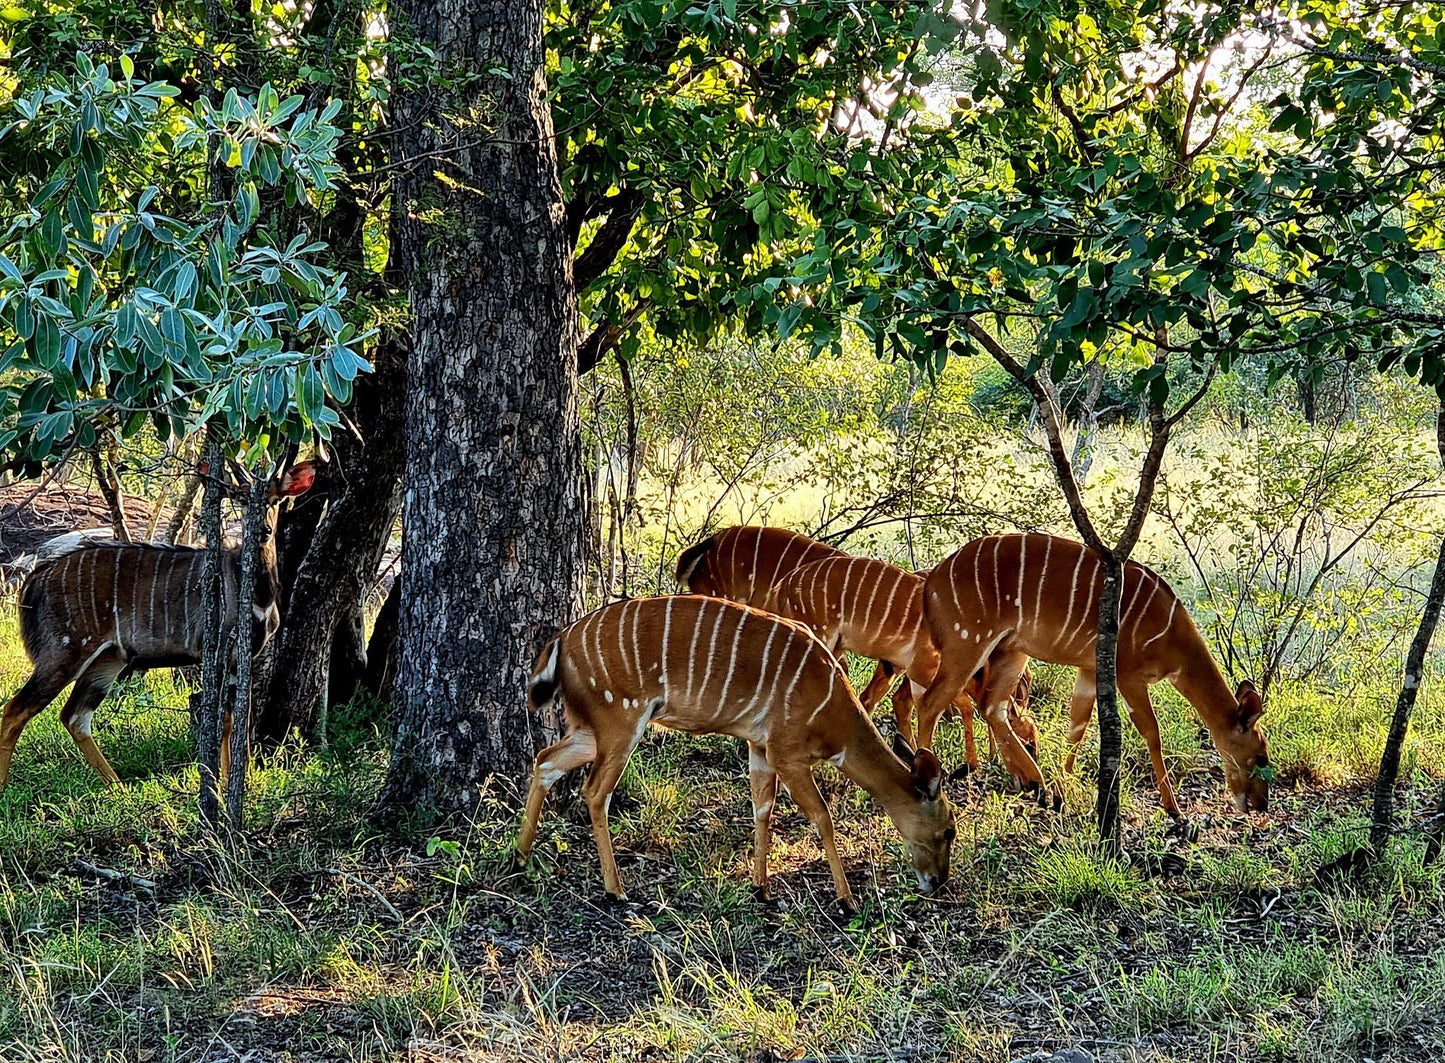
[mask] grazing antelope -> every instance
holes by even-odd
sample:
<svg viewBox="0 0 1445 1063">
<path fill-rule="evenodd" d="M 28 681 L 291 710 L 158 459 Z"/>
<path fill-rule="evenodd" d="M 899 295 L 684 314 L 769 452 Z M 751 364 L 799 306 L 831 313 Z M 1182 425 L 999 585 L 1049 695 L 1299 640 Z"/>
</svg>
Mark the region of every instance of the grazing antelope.
<svg viewBox="0 0 1445 1063">
<path fill-rule="evenodd" d="M 204 550 L 151 543 L 98 542 L 85 537 L 67 536 L 57 548 L 42 548 L 40 559 L 20 591 L 20 633 L 34 671 L 0 714 L 0 790 L 6 785 L 15 746 L 27 723 L 73 681 L 75 687 L 61 710 L 61 720 L 87 761 L 108 785 L 120 782 L 91 734 L 93 713 L 119 677 L 135 671 L 200 663 L 204 628 Z M 257 653 L 281 623 L 277 603 L 280 588 L 274 542 L 277 501 L 308 491 L 315 477 L 315 462 L 296 463 L 270 486 L 270 503 L 257 583 L 250 598 L 253 617 L 253 642 Z M 241 564 L 239 545 L 223 551 L 223 593 L 227 626 L 236 622 Z M 223 775 L 228 768 L 229 742 L 224 735 L 221 747 Z M 229 713 L 223 727 L 229 735 Z"/>
<path fill-rule="evenodd" d="M 676 582 L 681 591 L 722 598 L 764 609 L 772 587 L 776 581 L 797 567 L 824 558 L 849 556 L 844 551 L 785 528 L 741 525 L 724 529 L 686 549 L 679 555 L 675 571 Z M 870 714 L 889 690 L 897 670 L 890 662 L 881 661 L 860 697 Z"/>
<path fill-rule="evenodd" d="M 607 826 L 610 797 L 629 757 L 651 723 L 696 734 L 728 734 L 748 741 L 755 838 L 753 883 L 765 896 L 771 818 L 779 780 L 821 834 L 840 904 L 851 909 L 852 896 L 836 846 L 831 818 L 811 772 L 812 763 L 828 759 L 878 800 L 904 838 L 921 890 L 932 893 L 948 879 L 950 847 L 955 834 L 953 811 L 942 789 L 941 769 L 932 752 L 907 750 L 906 760 L 890 750 L 857 699 L 842 669 L 823 645 L 802 626 L 723 599 L 699 596 L 668 596 L 624 601 L 601 608 L 564 629 L 540 654 L 529 685 L 529 701 L 538 710 L 559 699 L 569 728 L 565 738 L 538 754 L 516 850 L 524 863 L 533 845 L 545 796 L 555 782 L 574 768 L 593 762 L 584 790 L 608 894 L 624 896 Z"/>
<path fill-rule="evenodd" d="M 800 533 L 780 528 L 745 525 L 726 528 L 680 553 L 675 574 L 680 589 L 723 598 L 770 610 L 769 599 L 774 584 L 801 566 L 824 560 L 848 559 L 851 555 Z M 879 656 L 879 665 L 859 698 L 870 715 L 889 692 L 894 676 L 905 668 L 905 663 Z M 912 700 L 909 684 L 905 681 L 894 696 L 895 718 L 900 722 L 899 733 L 907 740 L 911 733 Z M 966 726 L 966 760 L 970 769 L 977 767 L 978 757 L 971 726 Z M 1024 729 L 1032 731 L 1033 749 L 1037 750 L 1037 736 L 1030 719 Z M 1019 707 L 1027 706 L 1027 682 L 1021 676 L 1020 687 L 1026 694 Z M 971 723 L 972 709 L 960 708 L 959 714 Z M 981 674 L 969 690 L 972 695 L 982 684 Z M 990 729 L 991 757 L 998 752 Z"/>
<path fill-rule="evenodd" d="M 806 624 L 834 654 L 842 649 L 886 662 L 904 672 L 907 679 L 893 699 L 898 735 L 913 743 L 912 699 L 922 695 L 937 673 L 938 655 L 923 620 L 924 577 L 880 560 L 836 554 L 795 567 L 776 581 L 763 606 L 771 612 Z M 1037 760 L 1037 732 L 1032 719 L 1023 714 L 1031 684 L 1026 671 L 1021 675 L 1003 725 L 1009 727 Z M 964 728 L 967 767 L 975 771 L 979 764 L 972 723 L 975 702 L 980 698 L 984 679 L 982 675 L 971 677 L 956 705 Z M 931 749 L 931 736 L 919 745 Z M 871 712 L 876 706 L 864 700 L 865 709 Z"/>
<path fill-rule="evenodd" d="M 1039 533 L 982 538 L 966 544 L 937 567 L 925 583 L 925 618 L 942 659 L 938 675 L 925 694 L 920 707 L 920 741 L 925 743 L 938 716 L 984 660 L 992 662 L 983 694 L 984 712 L 998 718 L 1018 673 L 1030 658 L 1079 667 L 1072 700 L 1070 738 L 1073 749 L 1081 742 L 1093 711 L 1098 614 L 1105 573 L 1100 558 L 1080 543 Z M 1166 772 L 1157 720 L 1147 692 L 1150 685 L 1167 678 L 1194 708 L 1208 729 L 1221 755 L 1228 787 L 1240 811 L 1268 809 L 1268 747 L 1258 725 L 1264 707 L 1252 683 L 1245 681 L 1233 693 L 1187 611 L 1161 576 L 1131 561 L 1125 565 L 1119 620 L 1117 685 L 1148 748 L 1165 810 L 1177 820 L 1182 816 Z M 1036 763 L 1021 748 L 1004 747 L 1005 762 L 1017 763 L 1030 780 L 1043 782 Z M 1064 768 L 1073 770 L 1072 750 Z"/>
</svg>

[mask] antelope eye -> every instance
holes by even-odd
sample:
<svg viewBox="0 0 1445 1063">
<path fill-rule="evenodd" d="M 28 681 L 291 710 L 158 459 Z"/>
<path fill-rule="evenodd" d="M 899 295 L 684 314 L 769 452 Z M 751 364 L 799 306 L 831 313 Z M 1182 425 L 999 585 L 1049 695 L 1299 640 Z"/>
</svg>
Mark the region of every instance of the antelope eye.
<svg viewBox="0 0 1445 1063">
<path fill-rule="evenodd" d="M 943 832 L 942 839 L 946 842 L 952 843 L 956 836 L 956 831 L 954 827 L 949 827 Z"/>
</svg>

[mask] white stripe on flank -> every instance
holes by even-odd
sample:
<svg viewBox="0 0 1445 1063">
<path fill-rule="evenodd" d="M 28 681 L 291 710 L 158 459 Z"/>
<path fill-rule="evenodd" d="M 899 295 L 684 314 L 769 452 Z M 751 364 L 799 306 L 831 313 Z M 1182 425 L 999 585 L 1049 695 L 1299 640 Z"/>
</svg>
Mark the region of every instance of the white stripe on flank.
<svg viewBox="0 0 1445 1063">
<path fill-rule="evenodd" d="M 899 589 L 908 581 L 906 572 L 899 567 L 894 574 L 894 583 L 885 605 L 883 614 L 879 623 L 888 624 L 895 628 L 899 626 L 893 621 L 893 608 Z"/>
<path fill-rule="evenodd" d="M 1068 609 L 1065 617 L 1059 629 L 1059 636 L 1061 641 L 1069 629 L 1070 623 L 1075 606 L 1079 585 L 1079 575 L 1082 564 L 1089 551 L 1086 547 L 1081 547 L 1071 581 Z M 1069 643 L 1060 641 L 1059 648 L 1065 648 Z"/>
<path fill-rule="evenodd" d="M 696 611 L 696 617 L 688 654 L 687 677 L 684 698 L 690 701 L 693 696 L 693 682 L 697 648 L 703 617 L 703 609 L 699 606 Z"/>
<path fill-rule="evenodd" d="M 1046 539 L 1046 548 L 1038 585 L 1036 595 L 1033 624 L 1036 629 L 1039 621 L 1041 604 L 1044 596 L 1044 588 L 1048 573 L 1053 537 L 1049 535 Z"/>
<path fill-rule="evenodd" d="M 604 678 L 612 671 L 607 667 L 605 653 L 602 642 L 603 631 L 612 614 L 610 610 L 604 615 L 603 611 L 599 610 L 597 620 L 592 632 L 593 643 L 596 651 L 596 658 L 599 671 Z"/>
<path fill-rule="evenodd" d="M 836 686 L 837 677 L 839 669 L 835 666 L 829 669 L 829 683 L 827 692 L 822 700 L 814 709 L 807 718 L 805 723 L 812 723 L 820 713 L 824 711 L 831 704 Z"/>
<path fill-rule="evenodd" d="M 192 588 L 197 585 L 194 575 L 194 565 L 199 553 L 193 551 L 187 562 L 187 574 L 182 583 L 183 626 L 182 643 L 191 650 L 191 626 L 190 609 Z M 167 593 L 168 598 L 174 583 L 168 580 Z"/>
<path fill-rule="evenodd" d="M 1101 559 L 1094 554 L 1094 563 L 1090 576 L 1084 585 L 1086 592 L 1086 596 L 1080 619 L 1075 630 L 1068 640 L 1069 646 L 1086 629 L 1091 608 L 1097 608 L 1097 600 L 1094 596 L 1095 581 L 1102 567 Z"/>
<path fill-rule="evenodd" d="M 1155 641 L 1163 637 L 1169 633 L 1179 601 L 1177 595 L 1171 602 L 1170 610 L 1165 623 L 1158 633 L 1143 643 L 1140 649 L 1146 648 Z"/>
<path fill-rule="evenodd" d="M 68 629 L 73 626 L 69 595 L 67 590 L 69 571 L 72 562 L 76 559 L 73 553 L 64 558 L 59 567 L 57 574 L 59 578 L 59 603 L 64 606 L 65 620 L 64 626 Z"/>
<path fill-rule="evenodd" d="M 628 662 L 624 637 L 624 632 L 628 609 L 632 602 L 631 598 L 621 604 L 618 612 L 614 626 L 618 652 L 617 663 L 619 667 L 619 679 L 624 677 Z"/>
<path fill-rule="evenodd" d="M 703 614 L 709 611 L 716 613 L 716 619 L 710 637 L 707 653 L 707 666 L 697 695 L 699 699 L 706 696 L 716 657 L 716 649 L 717 639 L 722 620 L 727 611 L 719 602 L 705 602 L 699 604 L 699 613 Z"/>
<path fill-rule="evenodd" d="M 851 556 L 843 567 L 842 585 L 839 589 L 836 599 L 832 604 L 836 606 L 836 612 L 839 620 L 843 620 L 852 615 L 849 607 L 849 595 L 855 589 L 852 579 L 852 573 L 854 566 L 859 559 Z"/>
<path fill-rule="evenodd" d="M 644 606 L 644 599 L 636 599 L 636 607 L 633 612 L 632 629 L 630 638 L 633 651 L 633 662 L 637 675 L 640 689 L 645 689 L 647 678 L 644 671 L 641 653 L 640 622 Z"/>
<path fill-rule="evenodd" d="M 949 560 L 947 579 L 955 615 L 961 615 L 962 611 L 958 595 L 958 582 L 955 569 L 958 557 L 957 552 Z M 982 607 L 982 601 L 980 597 L 980 607 Z"/>
<path fill-rule="evenodd" d="M 120 637 L 119 628 L 121 623 L 119 609 L 119 581 L 120 577 L 122 552 L 117 550 L 111 554 L 113 574 L 112 583 L 111 606 L 113 621 L 113 634 L 115 645 L 120 655 L 124 660 L 125 652 Z"/>
<path fill-rule="evenodd" d="M 868 598 L 861 623 L 861 629 L 866 632 L 871 632 L 870 622 L 877 597 L 881 588 L 882 578 L 881 574 L 875 573 L 872 582 L 872 590 Z M 885 609 L 885 618 L 887 614 Z"/>
<path fill-rule="evenodd" d="M 716 553 L 719 582 L 723 584 L 720 589 L 727 597 L 736 598 L 741 590 L 738 584 L 738 574 L 736 570 L 736 560 L 738 543 L 740 538 L 740 533 L 728 534 L 728 540 L 727 545 L 731 548 L 728 564 L 724 566 L 721 559 L 721 548 Z M 721 578 L 726 574 L 726 582 Z"/>
<path fill-rule="evenodd" d="M 1001 591 L 998 558 L 1001 537 L 996 536 L 992 538 L 994 548 L 993 563 L 994 592 L 995 596 L 994 603 L 995 614 L 1001 616 L 1003 601 Z"/>
<path fill-rule="evenodd" d="M 1131 640 L 1137 639 L 1140 623 L 1147 614 L 1149 608 L 1159 591 L 1161 582 L 1155 574 L 1146 570 L 1146 575 L 1151 579 L 1152 585 L 1150 594 L 1141 607 L 1135 617 L 1131 634 Z"/>
<path fill-rule="evenodd" d="M 718 698 L 719 712 L 727 705 L 727 696 L 736 663 L 738 650 L 742 634 L 748 614 L 740 611 L 737 615 L 737 624 L 731 650 L 729 664 L 724 679 L 724 684 Z"/>
<path fill-rule="evenodd" d="M 771 590 L 772 587 L 776 585 L 779 575 L 783 570 L 783 562 L 791 548 L 794 540 L 790 537 L 785 544 L 782 550 L 775 561 L 775 565 L 767 586 L 766 590 Z"/>
<path fill-rule="evenodd" d="M 659 676 L 665 695 L 668 685 L 667 677 L 670 671 L 670 629 L 672 612 L 676 597 L 669 597 L 664 608 L 664 629 L 659 654 Z"/>
<path fill-rule="evenodd" d="M 981 612 L 982 611 L 983 601 L 983 592 L 981 580 L 981 572 L 980 567 L 982 548 L 980 547 L 973 551 L 975 588 Z"/>
<path fill-rule="evenodd" d="M 169 632 L 167 629 L 168 607 L 165 616 L 161 617 L 160 631 L 156 631 L 157 617 L 156 594 L 163 555 L 158 551 L 152 551 L 153 569 L 149 598 L 149 621 L 148 625 L 153 641 L 165 642 Z"/>
<path fill-rule="evenodd" d="M 90 606 L 93 599 L 93 571 L 91 588 L 87 589 L 85 585 L 85 562 L 87 558 L 93 558 L 95 551 L 91 550 L 80 551 L 77 569 L 77 580 L 82 622 L 87 631 L 94 631 L 99 622 L 91 618 L 91 610 Z"/>
<path fill-rule="evenodd" d="M 761 661 L 758 668 L 759 676 L 753 692 L 744 708 L 737 713 L 736 718 L 740 720 L 752 711 L 762 693 L 763 683 L 767 676 L 767 666 L 771 651 L 771 646 L 778 632 L 784 625 L 774 622 L 766 640 Z"/>
<path fill-rule="evenodd" d="M 1142 579 L 1136 581 L 1132 596 L 1126 600 L 1123 591 L 1128 589 L 1127 586 L 1121 590 L 1120 598 L 1121 602 L 1118 630 L 1122 632 L 1124 622 L 1127 618 L 1129 611 L 1137 601 L 1144 585 Z M 1129 571 L 1126 564 L 1124 571 L 1124 581 L 1126 585 Z"/>
<path fill-rule="evenodd" d="M 575 635 L 584 663 L 583 669 L 592 681 L 592 685 L 596 686 L 595 669 L 592 663 L 590 649 L 588 643 L 588 635 L 596 614 L 588 613 L 575 624 Z"/>
<path fill-rule="evenodd" d="M 1020 536 L 1020 550 L 1017 594 L 1015 603 L 1018 609 L 1019 624 L 1022 625 L 1023 616 L 1022 599 L 1022 594 L 1025 577 L 1026 563 L 1027 535 Z"/>
<path fill-rule="evenodd" d="M 132 652 L 134 653 L 139 641 L 138 620 L 140 612 L 139 599 L 139 583 L 144 560 L 147 552 L 139 549 L 135 552 L 136 564 L 130 592 L 130 621 L 131 643 Z"/>
<path fill-rule="evenodd" d="M 755 544 L 752 565 L 749 574 L 749 602 L 753 599 L 757 592 L 756 582 L 758 573 L 758 567 L 762 537 L 760 533 L 754 535 Z M 768 588 L 764 588 L 765 594 Z"/>
<path fill-rule="evenodd" d="M 785 722 L 791 719 L 791 699 L 802 676 L 804 668 L 810 658 L 811 642 L 805 637 L 800 638 L 802 646 L 802 652 L 799 663 L 783 696 Z M 794 638 L 793 634 L 789 632 L 789 642 L 790 646 Z"/>
</svg>

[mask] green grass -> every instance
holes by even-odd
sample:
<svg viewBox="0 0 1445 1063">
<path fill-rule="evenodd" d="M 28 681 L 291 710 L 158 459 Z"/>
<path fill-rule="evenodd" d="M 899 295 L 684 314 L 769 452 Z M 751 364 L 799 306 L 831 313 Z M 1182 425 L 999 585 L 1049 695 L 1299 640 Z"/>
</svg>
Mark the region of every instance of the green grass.
<svg viewBox="0 0 1445 1063">
<path fill-rule="evenodd" d="M 1167 750 L 1189 809 L 1215 818 L 1192 848 L 1166 837 L 1143 748 L 1129 736 L 1126 860 L 1102 862 L 1092 847 L 1088 777 L 1066 780 L 1066 809 L 1055 815 L 1006 792 L 998 769 L 952 791 L 961 808 L 953 885 L 937 900 L 916 897 L 896 833 L 869 800 L 828 768 L 820 769 L 862 912 L 849 921 L 835 914 L 826 863 L 811 828 L 785 800 L 771 859 L 775 905 L 759 906 L 748 886 L 751 827 L 743 750 L 731 740 L 652 733 L 626 772 L 615 808 L 614 831 L 632 905 L 605 905 L 585 814 L 549 809 L 531 868 L 511 867 L 514 797 L 502 792 L 472 822 L 439 840 L 377 834 L 366 814 L 385 772 L 384 743 L 367 713 L 343 715 L 329 751 L 288 751 L 252 774 L 247 846 L 239 855 L 198 850 L 183 689 L 161 674 L 130 683 L 97 714 L 97 736 L 125 783 L 104 791 L 49 711 L 27 730 L 0 806 L 0 1059 L 21 1061 L 245 1059 L 676 1059 L 697 1061 L 808 1057 L 1009 1060 L 1068 1044 L 1116 1059 L 1423 1059 L 1445 1047 L 1445 886 L 1419 841 L 1407 839 L 1362 883 L 1319 887 L 1314 872 L 1360 838 L 1387 692 L 1354 707 L 1283 690 L 1271 710 L 1270 733 L 1282 777 L 1275 814 L 1244 819 L 1226 811 L 1215 755 L 1171 695 L 1160 698 Z M 1424 699 L 1406 813 L 1425 807 L 1443 759 L 1438 705 Z M 1044 669 L 1036 706 L 1051 775 L 1062 758 L 1066 684 Z M 78 871 L 76 860 L 157 881 L 156 890 L 100 883 Z M 0 678 L 11 689 L 25 673 L 11 636 Z M 945 763 L 961 762 L 962 738 L 953 723 L 939 737 Z"/>
</svg>

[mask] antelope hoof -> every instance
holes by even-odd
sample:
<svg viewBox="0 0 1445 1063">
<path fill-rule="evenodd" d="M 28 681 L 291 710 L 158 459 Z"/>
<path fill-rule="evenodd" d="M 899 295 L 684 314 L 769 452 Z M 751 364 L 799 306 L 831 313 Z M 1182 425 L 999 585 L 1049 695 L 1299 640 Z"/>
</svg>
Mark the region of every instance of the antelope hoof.
<svg viewBox="0 0 1445 1063">
<path fill-rule="evenodd" d="M 839 896 L 836 901 L 840 914 L 845 918 L 851 918 L 857 914 L 857 906 L 854 900 L 851 896 Z"/>
<path fill-rule="evenodd" d="M 628 906 L 630 902 L 625 892 L 615 894 L 609 891 L 605 891 L 604 896 L 604 901 L 605 907 L 613 909 L 621 907 Z"/>
<path fill-rule="evenodd" d="M 967 782 L 976 772 L 976 766 L 966 763 L 949 775 L 949 782 Z"/>
</svg>

